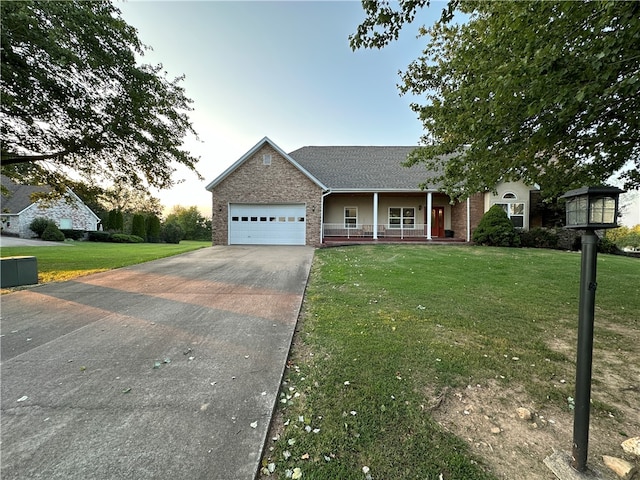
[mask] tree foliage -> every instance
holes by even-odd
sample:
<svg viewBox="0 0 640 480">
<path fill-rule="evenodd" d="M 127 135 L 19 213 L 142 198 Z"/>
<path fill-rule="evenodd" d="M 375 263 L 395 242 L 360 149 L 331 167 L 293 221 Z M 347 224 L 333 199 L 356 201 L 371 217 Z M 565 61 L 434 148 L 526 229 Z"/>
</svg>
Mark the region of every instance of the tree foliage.
<svg viewBox="0 0 640 480">
<path fill-rule="evenodd" d="M 211 240 L 211 221 L 204 218 L 195 206 L 189 207 L 185 207 L 178 205 L 173 207 L 172 212 L 166 217 L 165 224 L 174 223 L 179 224 L 183 232 L 183 239 L 188 240 Z"/>
<path fill-rule="evenodd" d="M 146 240 L 146 235 L 145 216 L 142 214 L 134 214 L 132 220 L 131 235 L 139 237 Z"/>
<path fill-rule="evenodd" d="M 149 215 L 146 219 L 145 223 L 146 227 L 146 238 L 149 243 L 159 243 L 161 239 L 161 223 L 159 218 L 155 215 Z"/>
<path fill-rule="evenodd" d="M 162 231 L 162 236 L 163 240 L 167 243 L 175 244 L 179 244 L 184 237 L 184 232 L 181 226 L 177 223 L 173 222 L 169 222 L 164 224 Z"/>
<path fill-rule="evenodd" d="M 424 124 L 423 146 L 414 151 L 407 163 L 424 162 L 429 168 L 437 171 L 447 193 L 458 198 L 493 187 L 501 181 L 522 180 L 531 185 L 538 184 L 549 197 L 578 186 L 604 183 L 613 175 L 619 175 L 628 189 L 640 187 L 640 3 L 607 1 L 546 2 L 534 1 L 512 2 L 462 1 L 449 3 L 449 13 L 455 8 L 469 19 L 460 25 L 450 21 L 450 16 L 420 30 L 427 44 L 422 54 L 401 75 L 400 91 L 425 97 L 425 103 L 411 105 Z M 351 38 L 352 47 L 381 47 L 394 38 L 403 24 L 411 21 L 428 1 L 402 1 L 395 17 L 385 1 L 364 1 L 367 18 Z"/>
<path fill-rule="evenodd" d="M 70 170 L 86 180 L 104 178 L 137 187 L 144 184 L 161 188 L 172 187 L 175 164 L 180 164 L 195 172 L 196 159 L 182 148 L 184 136 L 195 133 L 188 116 L 191 102 L 180 85 L 182 78 L 168 80 L 160 65 L 138 65 L 135 54 L 142 55 L 147 48 L 139 39 L 136 30 L 122 19 L 119 11 L 111 1 L 26 1 L 1 2 L 1 60 L 2 64 L 0 121 L 3 137 L 1 153 L 4 174 L 34 182 L 47 183 L 63 191 Z"/>
</svg>

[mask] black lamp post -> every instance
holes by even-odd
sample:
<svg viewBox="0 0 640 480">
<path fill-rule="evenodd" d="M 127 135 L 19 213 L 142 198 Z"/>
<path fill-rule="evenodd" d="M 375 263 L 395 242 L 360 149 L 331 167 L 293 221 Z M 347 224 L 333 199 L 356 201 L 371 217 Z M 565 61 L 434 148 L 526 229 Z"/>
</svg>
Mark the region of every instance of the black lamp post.
<svg viewBox="0 0 640 480">
<path fill-rule="evenodd" d="M 566 199 L 566 228 L 586 230 L 582 237 L 581 273 L 576 378 L 572 462 L 572 467 L 579 472 L 584 472 L 586 468 L 590 406 L 595 297 L 596 285 L 597 237 L 594 230 L 614 228 L 618 227 L 617 222 L 619 195 L 625 192 L 617 187 L 585 187 L 567 192 L 561 197 Z"/>
</svg>

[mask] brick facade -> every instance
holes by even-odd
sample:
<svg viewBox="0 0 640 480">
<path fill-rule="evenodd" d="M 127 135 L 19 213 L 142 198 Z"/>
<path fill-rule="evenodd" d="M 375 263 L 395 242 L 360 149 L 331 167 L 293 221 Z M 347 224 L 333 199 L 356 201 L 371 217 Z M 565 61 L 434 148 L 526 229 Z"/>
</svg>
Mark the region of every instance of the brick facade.
<svg viewBox="0 0 640 480">
<path fill-rule="evenodd" d="M 451 227 L 454 232 L 455 238 L 466 239 L 467 235 L 467 201 L 463 201 L 452 205 L 451 211 Z M 478 225 L 484 213 L 484 196 L 482 193 L 478 193 L 471 196 L 469 200 L 469 205 L 470 227 L 469 238 L 471 238 L 473 232 Z"/>
<path fill-rule="evenodd" d="M 306 245 L 320 246 L 322 189 L 267 143 L 249 157 L 212 189 L 212 241 L 214 245 L 228 245 L 228 205 L 234 203 L 256 204 L 293 203 L 306 204 Z M 263 165 L 264 154 L 272 156 L 270 165 Z"/>
<path fill-rule="evenodd" d="M 3 232 L 15 234 L 23 238 L 30 238 L 35 237 L 34 232 L 30 230 L 29 226 L 35 218 L 46 218 L 54 221 L 59 228 L 69 228 L 79 230 L 96 231 L 99 219 L 95 216 L 91 210 L 74 195 L 67 195 L 66 197 L 52 202 L 39 201 L 24 210 L 18 215 L 11 215 L 3 216 Z"/>
</svg>

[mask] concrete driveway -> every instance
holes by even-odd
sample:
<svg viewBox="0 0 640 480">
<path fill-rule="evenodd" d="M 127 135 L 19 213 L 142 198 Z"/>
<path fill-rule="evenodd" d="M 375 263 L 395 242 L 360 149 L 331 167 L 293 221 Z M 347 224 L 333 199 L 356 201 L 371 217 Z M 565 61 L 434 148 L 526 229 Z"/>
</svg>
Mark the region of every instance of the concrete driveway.
<svg viewBox="0 0 640 480">
<path fill-rule="evenodd" d="M 2 451 L 1 479 L 252 479 L 256 476 L 314 254 L 311 247 L 210 247 L 208 248 L 153 262 L 79 278 L 74 281 L 43 285 L 5 295 L 1 297 Z"/>
</svg>

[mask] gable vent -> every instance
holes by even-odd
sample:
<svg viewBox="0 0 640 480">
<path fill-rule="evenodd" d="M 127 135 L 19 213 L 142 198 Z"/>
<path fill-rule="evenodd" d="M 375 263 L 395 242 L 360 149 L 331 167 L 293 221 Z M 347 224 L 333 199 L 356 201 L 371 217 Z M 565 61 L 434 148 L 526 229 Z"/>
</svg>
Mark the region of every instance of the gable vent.
<svg viewBox="0 0 640 480">
<path fill-rule="evenodd" d="M 262 158 L 263 165 L 267 165 L 265 166 L 271 165 L 272 155 L 270 154 L 264 154 L 262 157 Z"/>
</svg>

